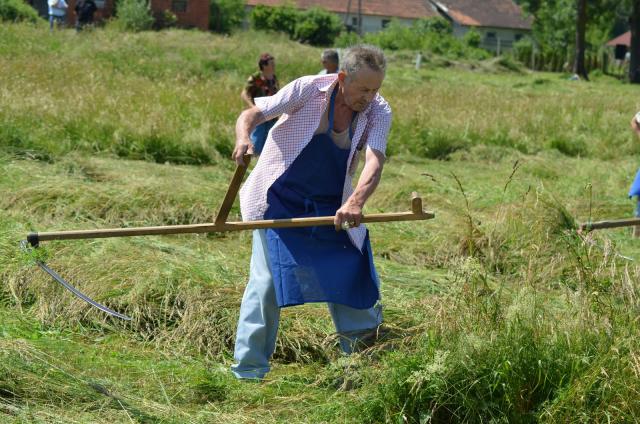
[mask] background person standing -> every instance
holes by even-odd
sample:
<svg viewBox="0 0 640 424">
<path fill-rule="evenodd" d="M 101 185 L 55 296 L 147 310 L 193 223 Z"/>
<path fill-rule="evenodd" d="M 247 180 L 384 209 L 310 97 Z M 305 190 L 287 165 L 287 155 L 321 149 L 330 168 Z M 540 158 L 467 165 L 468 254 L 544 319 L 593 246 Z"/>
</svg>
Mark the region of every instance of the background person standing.
<svg viewBox="0 0 640 424">
<path fill-rule="evenodd" d="M 78 32 L 82 31 L 85 26 L 93 24 L 94 14 L 97 9 L 96 3 L 92 0 L 79 0 L 76 5 L 74 9 L 76 16 L 76 31 Z"/>
<path fill-rule="evenodd" d="M 54 28 L 54 24 L 60 25 L 64 25 L 66 19 L 66 15 L 68 7 L 68 5 L 65 0 L 48 0 L 48 7 L 50 28 L 50 32 L 52 32 Z"/>
<path fill-rule="evenodd" d="M 327 49 L 322 52 L 321 58 L 321 62 L 324 69 L 318 73 L 320 75 L 337 73 L 339 69 L 339 54 L 337 50 L 331 49 Z"/>
<path fill-rule="evenodd" d="M 258 65 L 260 70 L 248 78 L 247 83 L 240 96 L 249 108 L 255 107 L 255 103 L 254 99 L 258 97 L 272 96 L 278 92 L 279 86 L 277 78 L 275 74 L 275 58 L 268 53 L 264 53 L 259 57 Z M 277 121 L 277 117 L 259 125 L 254 129 L 250 136 L 252 142 L 254 147 L 254 153 L 258 155 L 261 153 L 269 131 Z"/>
</svg>

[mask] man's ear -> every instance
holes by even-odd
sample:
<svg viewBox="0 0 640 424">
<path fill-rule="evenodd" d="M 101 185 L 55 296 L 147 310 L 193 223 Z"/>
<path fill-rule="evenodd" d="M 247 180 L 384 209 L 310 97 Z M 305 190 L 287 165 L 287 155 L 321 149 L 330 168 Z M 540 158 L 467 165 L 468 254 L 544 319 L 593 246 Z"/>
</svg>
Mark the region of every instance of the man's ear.
<svg viewBox="0 0 640 424">
<path fill-rule="evenodd" d="M 347 75 L 344 71 L 339 71 L 338 74 L 338 79 L 340 83 L 344 83 Z"/>
</svg>

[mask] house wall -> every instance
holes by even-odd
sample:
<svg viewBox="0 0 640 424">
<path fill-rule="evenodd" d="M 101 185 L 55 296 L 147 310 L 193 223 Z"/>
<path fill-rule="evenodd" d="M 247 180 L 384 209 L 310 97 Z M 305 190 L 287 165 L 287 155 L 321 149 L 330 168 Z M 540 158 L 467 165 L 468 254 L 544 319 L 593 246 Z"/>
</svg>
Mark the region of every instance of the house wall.
<svg viewBox="0 0 640 424">
<path fill-rule="evenodd" d="M 499 47 L 501 52 L 511 50 L 518 38 L 523 38 L 531 35 L 529 30 L 503 28 L 481 27 L 474 27 L 464 26 L 454 23 L 453 28 L 453 33 L 456 37 L 461 38 L 472 28 L 476 30 L 481 36 L 482 42 L 481 47 L 493 52 L 497 52 Z M 495 35 L 492 37 L 489 35 L 491 34 Z"/>
<path fill-rule="evenodd" d="M 175 14 L 178 22 L 178 26 L 189 28 L 197 28 L 203 30 L 208 30 L 209 22 L 209 4 L 208 0 L 151 0 L 151 8 L 154 15 L 157 19 L 161 19 L 164 11 L 168 10 Z"/>
<path fill-rule="evenodd" d="M 393 18 L 402 24 L 409 26 L 416 20 L 412 19 L 402 19 L 385 16 L 380 16 L 366 15 L 362 14 L 362 27 L 363 33 L 372 33 L 381 31 L 385 27 L 385 23 L 388 24 Z M 357 31 L 358 15 L 353 13 L 349 14 L 348 20 L 344 20 L 347 18 L 346 14 L 341 13 L 337 13 L 341 21 Z"/>
</svg>

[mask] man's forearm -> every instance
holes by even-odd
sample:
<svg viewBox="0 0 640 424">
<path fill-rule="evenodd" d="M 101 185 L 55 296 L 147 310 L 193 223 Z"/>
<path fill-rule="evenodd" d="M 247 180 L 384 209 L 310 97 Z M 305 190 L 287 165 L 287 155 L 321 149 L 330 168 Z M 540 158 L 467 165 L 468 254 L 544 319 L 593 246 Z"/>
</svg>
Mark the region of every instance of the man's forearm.
<svg viewBox="0 0 640 424">
<path fill-rule="evenodd" d="M 252 143 L 250 139 L 250 132 L 257 127 L 256 126 L 265 121 L 264 116 L 258 107 L 255 106 L 250 109 L 243 111 L 238 118 L 236 122 L 236 141 L 232 157 L 238 165 L 246 165 L 243 158 L 245 154 L 253 154 L 254 152 Z"/>
<path fill-rule="evenodd" d="M 367 159 L 364 167 L 353 194 L 349 198 L 347 202 L 359 207 L 362 208 L 368 199 L 373 193 L 377 187 L 380 181 L 382 173 L 384 158 L 382 154 L 377 152 L 367 152 Z"/>
<path fill-rule="evenodd" d="M 244 140 L 249 138 L 250 134 L 256 127 L 258 125 L 265 122 L 265 118 L 258 108 L 254 106 L 250 109 L 243 111 L 238 118 L 236 125 L 236 140 Z"/>
</svg>

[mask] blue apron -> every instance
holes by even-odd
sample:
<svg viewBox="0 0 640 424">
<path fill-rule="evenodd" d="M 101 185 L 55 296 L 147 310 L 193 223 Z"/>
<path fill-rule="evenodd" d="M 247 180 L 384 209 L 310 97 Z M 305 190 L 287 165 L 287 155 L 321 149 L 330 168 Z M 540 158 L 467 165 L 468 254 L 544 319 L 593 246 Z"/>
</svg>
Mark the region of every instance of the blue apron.
<svg viewBox="0 0 640 424">
<path fill-rule="evenodd" d="M 638 196 L 640 196 L 640 171 L 639 169 L 632 184 L 629 190 L 629 197 Z"/>
<path fill-rule="evenodd" d="M 333 226 L 303 228 L 271 229 L 266 230 L 267 244 L 278 306 L 283 307 L 312 302 L 331 302 L 359 309 L 371 308 L 379 298 L 378 279 L 374 266 L 368 233 L 361 251 L 353 245 L 345 231 L 336 232 Z M 296 217 L 333 216 L 341 206 L 345 178 L 350 150 L 338 148 L 329 135 L 332 131 L 336 88 L 332 94 L 329 109 L 329 127 L 326 133 L 315 135 L 289 168 L 273 184 L 267 192 L 268 207 L 264 219 L 283 219 Z M 350 139 L 352 133 L 350 124 Z"/>
</svg>

